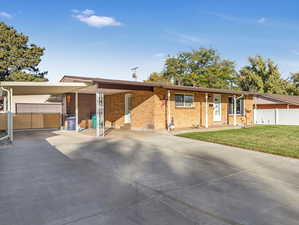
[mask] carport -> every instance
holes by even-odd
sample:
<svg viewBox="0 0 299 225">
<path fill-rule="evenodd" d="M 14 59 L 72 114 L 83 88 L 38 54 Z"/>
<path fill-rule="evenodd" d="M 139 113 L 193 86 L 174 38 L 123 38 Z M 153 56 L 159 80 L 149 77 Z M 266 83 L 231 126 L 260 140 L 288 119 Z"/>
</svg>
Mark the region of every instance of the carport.
<svg viewBox="0 0 299 225">
<path fill-rule="evenodd" d="M 10 141 L 13 141 L 14 122 L 13 107 L 13 100 L 14 96 L 19 95 L 64 95 L 67 93 L 75 93 L 76 99 L 76 130 L 79 131 L 78 124 L 78 93 L 80 92 L 87 93 L 91 92 L 96 93 L 97 98 L 95 103 L 97 111 L 97 136 L 104 135 L 100 128 L 105 126 L 99 122 L 104 120 L 99 118 L 104 114 L 99 115 L 103 107 L 103 99 L 104 93 L 102 92 L 92 84 L 88 82 L 60 82 L 56 83 L 44 82 L 0 82 L 0 96 L 3 96 L 3 110 L 0 115 L 3 115 L 1 123 L 7 123 L 6 129 L 8 134 L 0 139 L 10 139 Z"/>
<path fill-rule="evenodd" d="M 0 139 L 9 139 L 13 142 L 13 132 L 15 128 L 14 124 L 13 105 L 13 98 L 17 95 L 62 95 L 64 96 L 62 104 L 61 123 L 62 126 L 62 118 L 66 110 L 67 101 L 66 94 L 74 94 L 75 102 L 75 113 L 74 113 L 76 120 L 75 124 L 77 133 L 80 129 L 79 122 L 79 94 L 91 94 L 95 95 L 96 123 L 96 135 L 97 137 L 105 135 L 104 102 L 104 96 L 135 90 L 152 90 L 151 86 L 146 84 L 140 85 L 132 84 L 128 82 L 121 81 L 117 82 L 103 79 L 80 78 L 79 80 L 77 77 L 65 76 L 61 81 L 56 83 L 48 82 L 0 82 L 0 95 L 4 99 L 3 103 L 4 107 L 2 113 L 0 110 L 0 121 L 6 121 L 7 125 L 7 135 Z M 6 115 L 2 118 L 1 115 Z"/>
</svg>

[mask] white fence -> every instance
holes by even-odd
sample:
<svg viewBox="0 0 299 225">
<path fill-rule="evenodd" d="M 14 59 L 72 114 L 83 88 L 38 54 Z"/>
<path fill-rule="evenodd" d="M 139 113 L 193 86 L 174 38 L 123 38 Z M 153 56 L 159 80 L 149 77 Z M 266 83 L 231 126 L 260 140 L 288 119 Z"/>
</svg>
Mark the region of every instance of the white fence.
<svg viewBox="0 0 299 225">
<path fill-rule="evenodd" d="M 283 125 L 299 125 L 299 109 L 255 109 L 254 112 L 254 116 L 255 124 L 264 124 Z"/>
</svg>

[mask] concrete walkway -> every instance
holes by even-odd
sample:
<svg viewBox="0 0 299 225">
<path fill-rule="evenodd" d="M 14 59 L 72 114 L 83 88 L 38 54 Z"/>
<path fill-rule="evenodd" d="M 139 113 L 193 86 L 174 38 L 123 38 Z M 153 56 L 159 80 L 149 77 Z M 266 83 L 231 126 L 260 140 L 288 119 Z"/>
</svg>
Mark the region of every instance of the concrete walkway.
<svg viewBox="0 0 299 225">
<path fill-rule="evenodd" d="M 147 225 L 232 224 L 264 225 L 283 224 L 299 224 L 299 160 L 292 159 L 187 139 L 164 135 L 137 136 L 129 138 L 113 139 L 99 139 L 71 133 L 50 132 L 37 132 L 35 133 L 19 133 L 13 146 L 0 147 L 0 225 L 112 225 L 131 225 L 142 224 Z"/>
</svg>

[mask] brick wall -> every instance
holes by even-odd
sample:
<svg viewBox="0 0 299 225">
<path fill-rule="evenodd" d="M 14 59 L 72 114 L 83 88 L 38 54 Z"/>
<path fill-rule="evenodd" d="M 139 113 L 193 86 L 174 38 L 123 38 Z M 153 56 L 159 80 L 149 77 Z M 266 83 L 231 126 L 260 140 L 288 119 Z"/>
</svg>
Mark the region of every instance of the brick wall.
<svg viewBox="0 0 299 225">
<path fill-rule="evenodd" d="M 154 107 L 155 97 L 152 91 L 132 91 L 129 92 L 105 96 L 105 125 L 108 127 L 114 127 L 118 128 L 124 126 L 125 104 L 125 94 L 131 94 L 131 125 L 130 123 L 132 129 L 154 129 Z"/>
<path fill-rule="evenodd" d="M 105 117 L 104 115 L 105 121 L 105 126 L 119 128 L 124 125 L 125 104 L 124 98 L 125 98 L 123 93 L 119 94 L 109 95 L 105 96 Z"/>
<path fill-rule="evenodd" d="M 253 96 L 245 96 L 245 104 L 244 115 L 237 115 L 237 124 L 253 125 Z M 233 115 L 229 115 L 229 124 L 232 125 L 233 125 Z"/>
<path fill-rule="evenodd" d="M 170 104 L 170 113 L 176 128 L 198 127 L 196 126 L 205 127 L 206 114 L 205 93 L 182 91 L 170 91 L 171 95 Z M 221 121 L 214 121 L 214 95 L 210 93 L 208 95 L 208 125 L 211 126 L 233 124 L 233 116 L 228 115 L 228 98 L 233 95 L 227 94 L 221 94 Z M 166 128 L 167 120 L 168 109 L 167 104 L 165 100 L 167 97 L 167 90 L 159 88 L 156 88 L 154 91 L 156 96 L 154 120 L 155 128 L 156 129 Z M 245 101 L 245 115 L 237 115 L 237 123 L 243 123 L 248 125 L 252 124 L 253 118 L 253 96 L 246 96 Z M 175 94 L 194 94 L 194 107 L 190 108 L 179 108 L 175 106 Z"/>
<path fill-rule="evenodd" d="M 190 127 L 196 127 L 200 126 L 201 122 L 201 98 L 200 93 L 196 92 L 192 92 L 180 91 L 179 92 L 175 91 L 170 91 L 171 95 L 171 103 L 170 101 L 171 109 L 171 116 L 174 120 L 174 123 L 176 128 Z M 175 94 L 189 94 L 194 96 L 194 103 L 192 108 L 182 108 L 176 107 L 175 102 Z"/>
<path fill-rule="evenodd" d="M 110 95 L 105 95 L 105 126 L 118 128 L 124 126 L 125 104 L 125 94 L 129 93 L 132 97 L 131 108 L 131 128 L 134 129 L 144 130 L 151 129 L 167 129 L 167 120 L 168 108 L 167 96 L 168 90 L 161 88 L 154 88 L 154 91 L 133 91 Z M 205 93 L 182 91 L 172 91 L 171 90 L 170 108 L 170 113 L 175 125 L 175 128 L 204 127 L 206 118 L 205 113 Z M 208 124 L 209 126 L 233 124 L 233 116 L 228 114 L 228 98 L 233 95 L 225 94 L 221 94 L 221 121 L 214 122 L 214 109 L 213 105 L 214 101 L 214 95 L 210 93 L 208 96 Z M 91 114 L 95 113 L 95 95 L 83 94 L 79 94 L 79 122 L 84 119 L 89 119 Z M 253 96 L 246 96 L 245 101 L 245 115 L 237 116 L 237 123 L 245 123 L 249 125 L 252 124 L 253 118 Z M 191 108 L 179 108 L 175 106 L 175 94 L 194 94 L 194 106 Z M 69 113 L 75 114 L 74 101 L 74 95 L 71 94 L 71 100 L 67 107 L 68 114 Z"/>
</svg>

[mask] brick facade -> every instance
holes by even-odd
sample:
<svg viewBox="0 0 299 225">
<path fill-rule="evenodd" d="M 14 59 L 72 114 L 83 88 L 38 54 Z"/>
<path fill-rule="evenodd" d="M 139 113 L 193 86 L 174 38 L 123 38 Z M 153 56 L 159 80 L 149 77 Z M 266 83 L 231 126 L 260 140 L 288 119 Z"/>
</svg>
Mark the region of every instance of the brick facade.
<svg viewBox="0 0 299 225">
<path fill-rule="evenodd" d="M 174 123 L 175 128 L 205 127 L 206 113 L 205 93 L 200 92 L 182 91 L 170 91 L 171 97 L 169 103 L 167 100 L 168 90 L 161 88 L 154 88 L 154 91 L 133 91 L 110 95 L 105 96 L 105 126 L 119 128 L 125 125 L 125 94 L 131 94 L 131 121 L 130 125 L 131 129 L 143 130 L 156 129 L 167 129 L 168 108 L 168 104 L 170 104 L 170 115 L 171 119 Z M 233 124 L 233 116 L 228 114 L 228 98 L 233 95 L 229 94 L 221 94 L 221 121 L 214 122 L 214 94 L 210 93 L 208 95 L 208 124 L 209 126 Z M 95 95 L 79 94 L 79 121 L 85 119 L 89 119 L 91 114 L 95 113 Z M 237 115 L 237 123 L 240 124 L 253 125 L 253 96 L 249 95 L 245 95 L 245 104 L 244 115 Z M 194 97 L 194 105 L 190 108 L 179 108 L 175 106 L 175 94 L 192 94 Z M 67 108 L 69 112 L 74 113 L 74 100 L 71 100 Z"/>
</svg>

